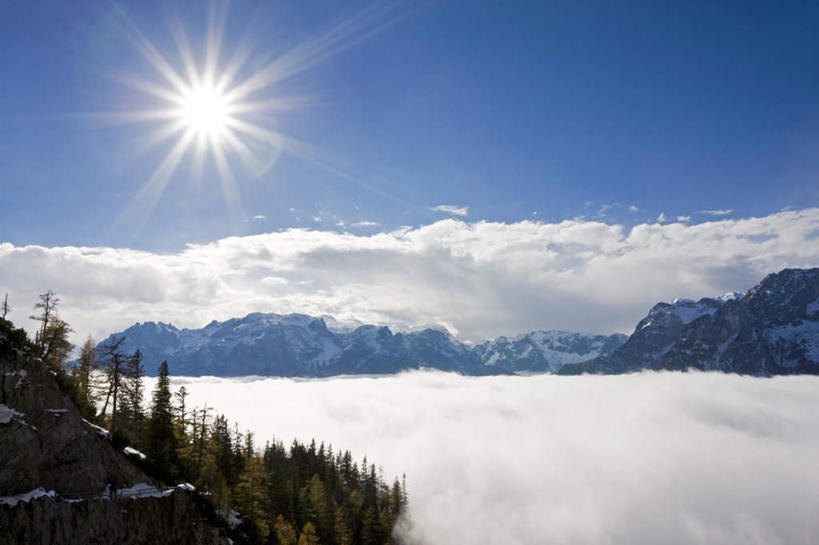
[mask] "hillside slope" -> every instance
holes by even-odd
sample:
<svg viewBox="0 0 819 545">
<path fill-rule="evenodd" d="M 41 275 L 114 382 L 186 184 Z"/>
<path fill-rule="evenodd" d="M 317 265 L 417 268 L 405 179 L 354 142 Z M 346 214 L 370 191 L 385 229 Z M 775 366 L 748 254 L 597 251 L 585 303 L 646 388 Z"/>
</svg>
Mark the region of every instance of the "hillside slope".
<svg viewBox="0 0 819 545">
<path fill-rule="evenodd" d="M 135 466 L 123 451 L 114 447 L 108 433 L 83 420 L 78 410 L 60 388 L 54 376 L 39 359 L 32 357 L 13 342 L 5 331 L 0 331 L 0 545 L 52 544 L 139 544 L 174 543 L 197 545 L 226 544 L 230 542 L 223 530 L 209 523 L 189 487 L 164 487 Z"/>
</svg>

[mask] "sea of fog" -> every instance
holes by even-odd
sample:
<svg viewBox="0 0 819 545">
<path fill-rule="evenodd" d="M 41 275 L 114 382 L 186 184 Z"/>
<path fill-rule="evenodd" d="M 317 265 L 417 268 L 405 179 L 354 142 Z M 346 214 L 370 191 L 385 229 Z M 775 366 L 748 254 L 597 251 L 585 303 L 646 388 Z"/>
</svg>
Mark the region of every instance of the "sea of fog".
<svg viewBox="0 0 819 545">
<path fill-rule="evenodd" d="M 520 544 L 813 544 L 819 537 L 819 377 L 785 377 L 765 379 L 718 374 L 647 373 L 622 376 L 588 376 L 468 377 L 433 371 L 420 371 L 382 377 L 347 377 L 319 380 L 268 378 L 174 378 L 174 389 L 184 384 L 190 393 L 189 406 L 209 405 L 255 433 L 257 444 L 274 437 L 285 442 L 317 438 L 382 466 L 387 480 L 406 472 L 410 497 L 411 528 L 405 541 L 426 545 L 441 543 Z"/>
</svg>

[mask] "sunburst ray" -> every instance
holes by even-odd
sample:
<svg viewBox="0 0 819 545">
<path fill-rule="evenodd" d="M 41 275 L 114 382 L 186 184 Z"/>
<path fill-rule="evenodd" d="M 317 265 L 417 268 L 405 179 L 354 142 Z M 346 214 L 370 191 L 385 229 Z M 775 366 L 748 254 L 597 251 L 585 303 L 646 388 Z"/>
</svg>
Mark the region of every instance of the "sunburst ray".
<svg viewBox="0 0 819 545">
<path fill-rule="evenodd" d="M 91 114 L 112 123 L 156 123 L 161 125 L 139 144 L 142 154 L 176 138 L 175 142 L 131 200 L 121 217 L 139 216 L 144 220 L 150 215 L 182 162 L 189 157 L 193 183 L 199 184 L 208 161 L 214 166 L 227 207 L 232 213 L 241 209 L 237 180 L 231 163 L 234 158 L 254 176 L 259 176 L 271 169 L 283 152 L 313 161 L 304 144 L 272 128 L 277 118 L 270 115 L 290 112 L 311 102 L 310 96 L 276 96 L 269 93 L 274 84 L 295 75 L 349 47 L 385 24 L 381 21 L 392 5 L 376 4 L 334 26 L 321 35 L 298 44 L 253 73 L 246 73 L 253 51 L 246 32 L 230 55 L 223 55 L 228 4 L 211 4 L 208 13 L 203 46 L 200 56 L 181 23 L 171 24 L 170 31 L 178 58 L 172 60 L 158 49 L 130 18 L 122 7 L 117 7 L 129 41 L 153 69 L 153 79 L 130 73 L 114 73 L 115 80 L 159 102 L 156 107 L 137 110 Z"/>
</svg>

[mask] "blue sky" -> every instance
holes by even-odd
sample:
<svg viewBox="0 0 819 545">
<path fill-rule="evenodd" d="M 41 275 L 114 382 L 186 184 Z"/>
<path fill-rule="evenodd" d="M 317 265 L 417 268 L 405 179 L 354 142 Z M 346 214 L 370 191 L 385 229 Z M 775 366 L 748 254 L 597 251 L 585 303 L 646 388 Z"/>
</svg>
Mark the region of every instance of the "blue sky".
<svg viewBox="0 0 819 545">
<path fill-rule="evenodd" d="M 806 3 L 502 3 L 457 2 L 397 5 L 361 31 L 377 30 L 293 77 L 273 86 L 268 96 L 309 95 L 308 104 L 261 122 L 312 146 L 321 165 L 285 154 L 261 177 L 236 166 L 235 171 L 242 211 L 228 211 L 211 161 L 196 189 L 188 160 L 182 163 L 144 225 L 117 219 L 170 147 L 169 143 L 141 156 L 134 152 L 153 124 L 114 125 L 81 114 L 151 107 L 151 99 L 111 77 L 120 70 L 162 82 L 123 31 L 123 11 L 170 62 L 179 63 L 168 23 L 182 23 L 201 61 L 207 10 L 198 3 L 133 2 L 120 5 L 82 2 L 10 2 L 0 7 L 0 63 L 4 76 L 0 91 L 0 150 L 4 212 L 0 218 L 1 239 L 16 244 L 119 246 L 162 251 L 178 249 L 187 243 L 298 226 L 363 233 L 431 223 L 447 215 L 428 208 L 443 204 L 468 207 L 467 219 L 512 222 L 533 217 L 547 221 L 597 216 L 606 204 L 604 221 L 630 225 L 658 217 L 691 216 L 690 223 L 712 219 L 698 210 L 733 210 L 731 217 L 763 216 L 786 207 L 804 208 L 819 203 L 817 136 L 819 76 L 819 5 Z M 246 34 L 255 47 L 247 72 L 368 7 L 366 3 L 306 2 L 252 3 L 238 1 L 230 5 L 222 48 L 227 56 Z M 352 226 L 366 219 L 379 226 Z"/>
<path fill-rule="evenodd" d="M 328 314 L 347 324 L 374 323 L 405 330 L 439 324 L 463 340 L 475 341 L 540 329 L 563 329 L 593 333 L 629 332 L 656 302 L 749 290 L 771 271 L 819 265 L 819 3 L 613 2 L 250 2 L 216 3 L 49 1 L 0 3 L 0 195 L 0 295 L 9 292 L 13 321 L 25 325 L 38 294 L 53 288 L 61 299 L 62 313 L 79 343 L 89 332 L 99 339 L 139 321 L 163 321 L 189 328 L 254 312 Z M 223 28 L 216 71 L 239 65 L 225 89 L 190 83 L 205 74 L 209 28 Z M 203 155 L 188 149 L 174 170 L 159 167 L 190 141 Z M 178 131 L 160 142 L 155 136 L 171 125 Z M 230 64 L 235 52 L 249 52 L 242 64 Z M 148 113 L 165 117 L 135 124 Z"/>
</svg>

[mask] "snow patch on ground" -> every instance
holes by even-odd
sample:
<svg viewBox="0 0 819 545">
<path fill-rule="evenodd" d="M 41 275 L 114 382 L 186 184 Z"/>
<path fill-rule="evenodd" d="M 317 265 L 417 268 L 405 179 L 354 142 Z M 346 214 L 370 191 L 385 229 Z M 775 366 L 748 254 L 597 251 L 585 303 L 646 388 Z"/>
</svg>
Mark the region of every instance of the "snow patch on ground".
<svg viewBox="0 0 819 545">
<path fill-rule="evenodd" d="M 116 490 L 115 495 L 116 498 L 124 498 L 135 499 L 152 497 L 153 498 L 159 498 L 172 494 L 174 489 L 168 489 L 164 490 L 143 482 L 142 483 L 138 483 L 130 487 Z"/>
<path fill-rule="evenodd" d="M 9 424 L 12 419 L 16 417 L 22 419 L 23 413 L 18 412 L 3 404 L 0 404 L 0 424 Z"/>
<path fill-rule="evenodd" d="M 19 370 L 5 373 L 6 376 L 12 377 L 17 376 L 17 383 L 12 387 L 16 389 L 20 388 L 24 380 L 27 376 L 27 371 L 23 369 Z"/>
<path fill-rule="evenodd" d="M 124 453 L 129 456 L 134 456 L 140 459 L 140 460 L 144 460 L 148 457 L 141 452 L 128 446 L 126 446 L 123 450 Z"/>
<path fill-rule="evenodd" d="M 54 497 L 57 493 L 53 490 L 46 491 L 44 488 L 40 487 L 29 492 L 12 496 L 8 496 L 0 497 L 0 505 L 7 505 L 14 508 L 18 503 L 23 502 L 27 503 L 34 499 L 46 496 L 50 497 Z"/>
<path fill-rule="evenodd" d="M 105 437 L 110 440 L 112 437 L 110 432 L 99 426 L 98 426 L 83 418 L 83 421 L 91 427 L 101 436 Z"/>
<path fill-rule="evenodd" d="M 239 512 L 225 507 L 221 509 L 220 513 L 226 520 L 228 524 L 231 529 L 235 529 L 243 523 L 243 519 Z"/>
</svg>

